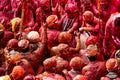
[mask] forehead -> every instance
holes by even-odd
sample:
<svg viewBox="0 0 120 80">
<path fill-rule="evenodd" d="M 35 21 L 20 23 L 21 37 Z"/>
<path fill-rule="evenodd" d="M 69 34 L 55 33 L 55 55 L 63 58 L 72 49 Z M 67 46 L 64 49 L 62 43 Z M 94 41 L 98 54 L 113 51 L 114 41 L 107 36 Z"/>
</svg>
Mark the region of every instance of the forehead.
<svg viewBox="0 0 120 80">
<path fill-rule="evenodd" d="M 94 45 L 91 44 L 87 46 L 87 50 L 88 49 L 98 48 Z"/>
</svg>

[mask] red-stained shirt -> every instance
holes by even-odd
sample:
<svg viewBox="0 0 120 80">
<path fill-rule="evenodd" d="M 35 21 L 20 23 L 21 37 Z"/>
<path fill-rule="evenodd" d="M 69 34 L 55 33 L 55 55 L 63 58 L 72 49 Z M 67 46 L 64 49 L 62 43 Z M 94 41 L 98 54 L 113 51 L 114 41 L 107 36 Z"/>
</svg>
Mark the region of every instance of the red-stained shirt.
<svg viewBox="0 0 120 80">
<path fill-rule="evenodd" d="M 87 65 L 83 67 L 82 72 L 82 74 L 86 76 L 87 78 L 87 80 L 99 80 L 100 78 L 100 77 L 104 76 L 106 72 L 105 63 L 106 62 L 94 61 L 92 62 L 91 62 Z"/>
<path fill-rule="evenodd" d="M 114 52 L 118 49 L 120 48 L 120 42 L 119 44 L 120 38 L 120 36 L 118 35 L 114 35 L 116 32 L 116 34 L 120 34 L 119 30 L 118 32 L 114 31 L 114 26 L 115 28 L 114 23 L 114 21 L 116 17 L 120 17 L 120 14 L 118 13 L 114 14 L 109 18 L 109 19 L 106 24 L 105 29 L 105 36 L 103 42 L 104 47 L 103 50 L 104 48 L 104 53 L 107 59 L 111 57 L 114 57 Z"/>
</svg>

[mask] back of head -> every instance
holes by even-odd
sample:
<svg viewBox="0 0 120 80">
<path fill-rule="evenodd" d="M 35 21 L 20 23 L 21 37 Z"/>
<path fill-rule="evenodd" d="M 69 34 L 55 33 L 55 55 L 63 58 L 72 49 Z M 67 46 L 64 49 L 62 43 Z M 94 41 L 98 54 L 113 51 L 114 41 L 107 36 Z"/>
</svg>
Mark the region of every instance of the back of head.
<svg viewBox="0 0 120 80">
<path fill-rule="evenodd" d="M 78 9 L 76 5 L 72 3 L 69 3 L 65 5 L 65 11 L 68 13 L 74 13 L 78 11 Z"/>
<path fill-rule="evenodd" d="M 58 37 L 58 41 L 61 43 L 69 43 L 72 39 L 72 35 L 70 33 L 66 32 L 61 32 Z"/>
<path fill-rule="evenodd" d="M 18 42 L 18 47 L 22 49 L 26 49 L 28 47 L 29 43 L 29 41 L 25 39 L 23 39 Z"/>
<path fill-rule="evenodd" d="M 57 15 L 51 15 L 47 17 L 46 22 L 48 26 L 48 28 L 53 28 L 57 29 L 57 27 L 55 26 L 58 22 L 58 19 Z"/>
<path fill-rule="evenodd" d="M 8 41 L 7 46 L 8 50 L 16 50 L 18 47 L 18 40 L 16 39 L 12 39 Z"/>
<path fill-rule="evenodd" d="M 14 79 L 16 80 L 21 78 L 24 77 L 25 71 L 23 67 L 19 66 L 15 66 L 13 69 L 11 74 L 10 74 L 13 78 Z"/>
<path fill-rule="evenodd" d="M 106 65 L 107 70 L 108 70 L 112 71 L 117 70 L 118 64 L 117 60 L 115 58 L 111 58 L 107 60 Z"/>
<path fill-rule="evenodd" d="M 70 62 L 70 66 L 75 70 L 80 70 L 82 68 L 83 64 L 82 59 L 79 57 L 76 57 L 72 58 Z"/>
<path fill-rule="evenodd" d="M 36 31 L 30 31 L 27 36 L 27 39 L 32 42 L 38 42 L 40 37 L 39 33 Z"/>
</svg>

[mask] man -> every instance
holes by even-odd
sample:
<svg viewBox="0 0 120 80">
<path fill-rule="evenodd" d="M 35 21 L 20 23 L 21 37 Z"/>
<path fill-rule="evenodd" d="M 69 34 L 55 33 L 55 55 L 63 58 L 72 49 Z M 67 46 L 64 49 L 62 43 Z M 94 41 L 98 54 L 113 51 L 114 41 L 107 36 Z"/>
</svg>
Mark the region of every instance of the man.
<svg viewBox="0 0 120 80">
<path fill-rule="evenodd" d="M 90 62 L 85 66 L 84 66 L 82 70 L 82 74 L 86 76 L 87 80 L 99 80 L 101 76 L 102 78 L 103 74 L 104 76 L 106 72 L 105 64 L 105 61 L 100 61 L 99 59 L 103 58 L 99 55 L 98 50 L 96 45 L 92 44 L 91 44 L 87 46 L 86 51 L 86 55 L 88 58 Z"/>
<path fill-rule="evenodd" d="M 111 16 L 107 22 L 105 28 L 105 35 L 103 43 L 104 47 L 104 55 L 106 56 L 106 60 L 107 59 L 111 57 L 114 57 L 114 54 L 116 51 L 117 50 L 120 48 L 120 34 L 119 36 L 120 32 L 120 13 L 116 13 L 112 15 Z"/>
</svg>

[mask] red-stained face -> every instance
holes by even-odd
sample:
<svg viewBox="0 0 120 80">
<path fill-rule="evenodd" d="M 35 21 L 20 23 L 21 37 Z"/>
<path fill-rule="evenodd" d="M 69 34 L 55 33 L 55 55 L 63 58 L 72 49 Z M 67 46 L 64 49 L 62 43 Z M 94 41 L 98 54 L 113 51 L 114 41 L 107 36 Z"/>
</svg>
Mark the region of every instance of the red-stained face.
<svg viewBox="0 0 120 80">
<path fill-rule="evenodd" d="M 75 17 L 77 14 L 77 12 L 67 12 L 67 16 L 70 18 Z"/>
<path fill-rule="evenodd" d="M 98 52 L 97 46 L 95 45 L 91 45 L 93 44 L 89 45 L 88 45 L 86 49 L 86 54 L 89 56 L 95 56 Z"/>
<path fill-rule="evenodd" d="M 65 6 L 65 4 L 66 4 L 68 0 L 59 0 L 59 2 L 61 6 Z"/>
<path fill-rule="evenodd" d="M 109 4 L 109 1 L 107 0 L 100 0 L 100 4 L 99 2 L 100 6 L 100 8 L 103 10 L 108 8 Z"/>
<path fill-rule="evenodd" d="M 43 5 L 41 5 L 42 9 L 46 11 L 49 10 L 50 10 L 50 4 L 51 3 L 47 2 Z"/>
</svg>

